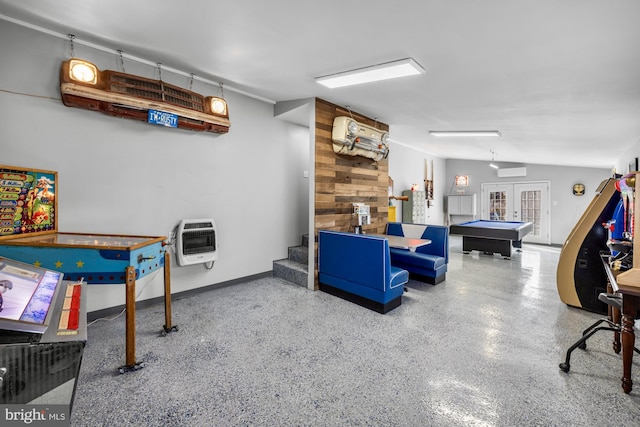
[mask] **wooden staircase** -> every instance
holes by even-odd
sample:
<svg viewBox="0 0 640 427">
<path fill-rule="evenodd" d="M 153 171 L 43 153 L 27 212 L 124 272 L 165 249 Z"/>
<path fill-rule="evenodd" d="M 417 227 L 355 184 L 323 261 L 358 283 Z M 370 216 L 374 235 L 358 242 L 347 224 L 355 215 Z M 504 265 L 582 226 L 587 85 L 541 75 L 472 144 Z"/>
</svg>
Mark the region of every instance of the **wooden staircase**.
<svg viewBox="0 0 640 427">
<path fill-rule="evenodd" d="M 307 288 L 308 276 L 309 236 L 308 235 L 302 235 L 302 245 L 288 248 L 288 258 L 279 260 L 273 261 L 273 276 L 304 287 Z"/>
</svg>

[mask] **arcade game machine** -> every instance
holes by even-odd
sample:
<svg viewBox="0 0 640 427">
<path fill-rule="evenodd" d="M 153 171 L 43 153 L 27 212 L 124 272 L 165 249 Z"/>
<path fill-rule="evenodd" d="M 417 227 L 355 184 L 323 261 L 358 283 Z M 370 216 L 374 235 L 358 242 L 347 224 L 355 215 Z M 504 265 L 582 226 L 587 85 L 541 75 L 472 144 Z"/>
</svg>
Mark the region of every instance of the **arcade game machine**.
<svg viewBox="0 0 640 427">
<path fill-rule="evenodd" d="M 620 194 L 616 189 L 617 179 L 611 178 L 602 182 L 596 190 L 595 196 L 567 238 L 561 250 L 557 270 L 557 288 L 561 301 L 571 306 L 603 314 L 607 314 L 607 305 L 598 299 L 599 293 L 607 291 L 607 276 L 602 263 L 600 252 L 610 250 L 607 243 L 609 237 L 606 225 L 614 216 L 614 212 L 619 204 Z"/>
<path fill-rule="evenodd" d="M 85 284 L 63 280 L 63 273 L 0 257 L 0 404 L 61 405 L 65 407 L 64 413 L 54 414 L 55 418 L 45 420 L 67 419 L 72 406 L 80 366 L 87 337 Z"/>
<path fill-rule="evenodd" d="M 57 172 L 0 165 L 0 256 L 49 269 L 62 272 L 65 280 L 77 281 L 83 279 L 90 285 L 98 284 L 124 284 L 126 301 L 126 362 L 117 369 L 122 373 L 143 368 L 144 363 L 135 359 L 135 281 L 162 268 L 164 273 L 165 324 L 161 335 L 178 329 L 171 324 L 171 300 L 169 263 L 169 254 L 165 248 L 166 236 L 143 236 L 65 233 L 57 231 Z"/>
</svg>

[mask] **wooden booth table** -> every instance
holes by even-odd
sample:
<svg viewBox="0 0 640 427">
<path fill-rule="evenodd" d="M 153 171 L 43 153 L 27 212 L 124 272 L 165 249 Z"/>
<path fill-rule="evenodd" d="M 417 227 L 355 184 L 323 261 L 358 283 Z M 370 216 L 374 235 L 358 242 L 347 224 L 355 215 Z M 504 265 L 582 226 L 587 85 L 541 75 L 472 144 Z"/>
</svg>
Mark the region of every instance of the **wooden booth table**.
<svg viewBox="0 0 640 427">
<path fill-rule="evenodd" d="M 410 238 L 401 236 L 382 234 L 367 234 L 369 235 L 386 238 L 388 241 L 390 247 L 394 248 L 407 249 L 411 251 L 411 252 L 415 252 L 418 247 L 426 245 L 431 244 L 431 240 L 426 239 Z"/>
<path fill-rule="evenodd" d="M 79 281 L 82 277 L 89 285 L 108 284 L 126 284 L 126 364 L 118 368 L 121 373 L 144 367 L 144 363 L 136 360 L 135 351 L 135 281 L 162 268 L 164 272 L 165 323 L 162 334 L 176 330 L 178 326 L 172 326 L 171 317 L 170 265 L 169 253 L 165 249 L 165 236 L 154 237 L 144 236 L 66 233 L 57 232 L 43 235 L 20 235 L 7 239 L 0 240 L 0 256 L 20 261 L 37 266 L 63 272 L 65 280 Z"/>
</svg>

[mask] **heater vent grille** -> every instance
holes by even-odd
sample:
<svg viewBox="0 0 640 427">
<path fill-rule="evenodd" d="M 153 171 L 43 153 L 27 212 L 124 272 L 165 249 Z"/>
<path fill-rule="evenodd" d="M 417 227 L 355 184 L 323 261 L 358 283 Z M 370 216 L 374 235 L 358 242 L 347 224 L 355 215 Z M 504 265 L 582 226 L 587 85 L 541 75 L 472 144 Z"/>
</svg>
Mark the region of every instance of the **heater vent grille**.
<svg viewBox="0 0 640 427">
<path fill-rule="evenodd" d="M 213 224 L 210 222 L 203 222 L 199 223 L 188 223 L 184 225 L 184 229 L 186 230 L 190 230 L 206 228 L 213 228 Z"/>
<path fill-rule="evenodd" d="M 215 230 L 209 230 L 205 231 L 196 231 L 188 232 L 188 235 L 183 234 L 183 243 L 182 252 L 186 255 L 190 255 L 211 252 L 215 251 Z"/>
<path fill-rule="evenodd" d="M 214 262 L 217 258 L 217 235 L 215 223 L 212 219 L 186 219 L 181 221 L 177 228 L 176 235 L 177 242 L 176 247 L 176 258 L 179 266 L 185 266 L 194 264 Z"/>
</svg>

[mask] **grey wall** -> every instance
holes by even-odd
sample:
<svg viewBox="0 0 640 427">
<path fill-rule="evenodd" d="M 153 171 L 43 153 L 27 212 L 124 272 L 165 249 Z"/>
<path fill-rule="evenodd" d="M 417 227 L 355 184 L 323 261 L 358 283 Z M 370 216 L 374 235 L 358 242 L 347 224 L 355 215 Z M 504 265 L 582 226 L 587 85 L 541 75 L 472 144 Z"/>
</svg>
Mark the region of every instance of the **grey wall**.
<svg viewBox="0 0 640 427">
<path fill-rule="evenodd" d="M 562 245 L 592 199 L 596 189 L 601 182 L 613 175 L 610 169 L 592 168 L 564 167 L 533 164 L 520 164 L 500 163 L 500 167 L 527 167 L 527 177 L 498 178 L 495 169 L 490 168 L 487 161 L 476 161 L 449 159 L 442 159 L 398 143 L 392 142 L 389 158 L 389 174 L 394 181 L 394 195 L 400 195 L 402 191 L 410 188 L 413 183 L 423 184 L 425 160 L 433 161 L 435 174 L 434 206 L 426 210 L 427 222 L 434 224 L 446 224 L 446 194 L 456 194 L 454 179 L 456 175 L 469 175 L 470 185 L 464 189 L 467 194 L 477 194 L 478 218 L 480 217 L 481 203 L 481 183 L 498 183 L 536 181 L 550 181 L 551 216 L 550 223 L 551 244 Z M 586 185 L 586 194 L 581 197 L 573 196 L 572 191 L 573 185 L 579 182 Z M 392 201 L 397 208 L 398 221 L 402 216 L 402 202 Z M 632 152 L 625 154 L 623 162 L 627 163 L 627 157 L 631 158 L 640 154 L 639 142 L 635 156 Z M 456 217 L 458 221 L 472 218 Z M 389 131 L 393 136 L 393 127 Z"/>
<path fill-rule="evenodd" d="M 610 169 L 549 166 L 535 164 L 499 165 L 503 167 L 518 167 L 525 166 L 527 170 L 527 177 L 520 177 L 498 178 L 495 170 L 488 166 L 489 162 L 448 159 L 446 163 L 446 179 L 448 183 L 447 194 L 456 194 L 454 179 L 456 175 L 469 175 L 470 184 L 466 189 L 466 194 L 477 194 L 478 214 L 480 214 L 481 198 L 481 183 L 489 183 L 539 181 L 550 181 L 551 215 L 551 243 L 562 245 L 592 199 L 597 186 L 604 180 L 613 175 Z M 584 183 L 586 191 L 584 196 L 579 197 L 572 195 L 572 188 L 575 183 Z"/>
<path fill-rule="evenodd" d="M 287 257 L 287 247 L 299 244 L 301 235 L 308 232 L 308 179 L 303 177 L 304 170 L 309 170 L 309 129 L 273 118 L 273 105 L 226 90 L 231 122 L 230 132 L 225 136 L 168 129 L 64 106 L 59 98 L 59 71 L 61 62 L 69 57 L 69 41 L 3 21 L 0 27 L 0 110 L 2 114 L 0 133 L 0 164 L 58 171 L 59 231 L 70 232 L 168 236 L 181 218 L 213 217 L 218 226 L 219 258 L 210 272 L 201 265 L 177 267 L 172 259 L 172 291 L 178 292 L 270 271 L 274 260 Z M 124 287 L 117 285 L 89 286 L 89 311 L 124 304 Z M 91 61 L 101 69 L 120 69 L 119 56 L 76 44 L 75 56 Z M 138 286 L 139 300 L 162 295 L 162 274 L 157 274 Z M 156 68 L 130 61 L 125 63 L 126 72 L 157 79 Z M 204 95 L 217 95 L 220 88 L 196 81 L 192 89 Z M 163 80 L 188 88 L 188 78 L 163 72 Z M 154 62 L 162 62 L 162 58 L 144 58 Z"/>
</svg>

